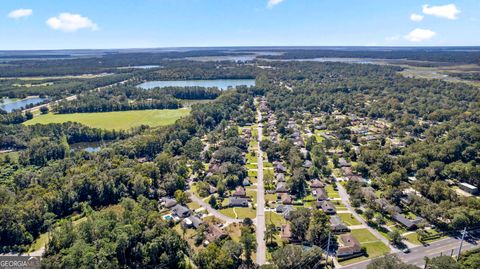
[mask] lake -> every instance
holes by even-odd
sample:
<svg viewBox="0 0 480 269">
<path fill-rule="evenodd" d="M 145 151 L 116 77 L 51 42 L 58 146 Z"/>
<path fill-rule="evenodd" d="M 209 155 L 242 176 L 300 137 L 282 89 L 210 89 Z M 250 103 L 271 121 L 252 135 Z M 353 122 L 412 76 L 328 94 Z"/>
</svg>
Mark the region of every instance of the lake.
<svg viewBox="0 0 480 269">
<path fill-rule="evenodd" d="M 83 151 L 81 150 L 86 151 L 90 153 L 94 153 L 100 151 L 100 150 L 104 144 L 103 142 L 99 141 L 97 142 L 84 142 L 74 143 L 70 145 L 70 149 L 72 152 Z"/>
<path fill-rule="evenodd" d="M 3 103 L 0 102 L 0 108 L 8 112 L 12 112 L 13 110 L 18 109 L 24 108 L 28 105 L 34 105 L 42 102 L 47 99 L 44 98 L 36 97 L 27 97 L 29 98 L 21 99 L 17 99 L 3 98 Z"/>
<path fill-rule="evenodd" d="M 222 90 L 225 90 L 231 87 L 233 88 L 239 86 L 255 86 L 255 79 L 217 79 L 213 80 L 186 80 L 164 81 L 155 81 L 145 82 L 137 86 L 144 89 L 150 89 L 158 87 L 162 88 L 165 87 L 205 87 L 207 88 L 216 87 Z"/>
</svg>

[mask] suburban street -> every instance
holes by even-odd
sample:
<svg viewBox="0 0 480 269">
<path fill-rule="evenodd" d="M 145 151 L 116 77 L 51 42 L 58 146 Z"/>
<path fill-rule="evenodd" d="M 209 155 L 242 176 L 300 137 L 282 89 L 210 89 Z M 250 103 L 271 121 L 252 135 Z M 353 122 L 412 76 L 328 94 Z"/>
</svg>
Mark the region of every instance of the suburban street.
<svg viewBox="0 0 480 269">
<path fill-rule="evenodd" d="M 220 213 L 220 212 L 213 208 L 207 203 L 200 198 L 191 193 L 188 193 L 191 200 L 207 210 L 207 212 L 219 219 L 226 222 L 225 225 L 228 225 L 232 223 L 240 223 L 244 220 L 242 219 L 236 219 L 228 217 Z"/>
<path fill-rule="evenodd" d="M 367 225 L 367 224 L 359 214 L 355 212 L 355 211 L 351 205 L 350 206 L 349 196 L 345 189 L 341 184 L 337 184 L 339 194 L 343 203 L 344 203 L 350 213 L 366 228 L 377 238 L 386 245 L 390 248 L 393 253 L 398 252 L 398 249 L 394 248 L 386 238 L 381 235 L 378 231 Z"/>
<path fill-rule="evenodd" d="M 418 266 L 423 267 L 425 263 L 424 257 L 427 256 L 431 258 L 442 255 L 450 255 L 453 249 L 453 255 L 457 255 L 461 240 L 458 238 L 448 238 L 434 242 L 427 246 L 421 246 L 415 247 L 410 249 L 410 253 L 405 254 L 401 253 L 397 254 L 403 261 L 409 264 L 413 264 Z M 346 266 L 340 267 L 346 269 L 365 269 L 372 260 L 367 260 L 362 262 Z M 479 240 L 473 244 L 466 241 L 463 242 L 462 252 L 478 247 Z"/>
<path fill-rule="evenodd" d="M 256 223 L 256 238 L 257 244 L 256 261 L 258 265 L 262 265 L 266 263 L 266 244 L 264 239 L 265 233 L 265 204 L 263 174 L 263 153 L 260 147 L 260 143 L 262 140 L 262 135 L 263 129 L 261 124 L 262 116 L 260 110 L 258 110 L 258 140 L 259 144 L 257 154 L 258 162 L 257 181 L 257 200 Z"/>
</svg>

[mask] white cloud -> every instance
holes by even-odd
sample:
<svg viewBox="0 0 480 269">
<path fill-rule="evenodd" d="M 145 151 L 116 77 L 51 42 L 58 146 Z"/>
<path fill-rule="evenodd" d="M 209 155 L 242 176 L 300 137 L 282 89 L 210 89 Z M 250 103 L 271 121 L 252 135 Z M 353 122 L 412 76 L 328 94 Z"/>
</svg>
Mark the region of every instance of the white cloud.
<svg viewBox="0 0 480 269">
<path fill-rule="evenodd" d="M 428 29 L 426 29 L 416 28 L 408 34 L 404 36 L 405 39 L 411 42 L 420 42 L 428 40 L 432 38 L 436 35 L 436 33 Z"/>
<path fill-rule="evenodd" d="M 273 8 L 274 6 L 279 4 L 283 2 L 285 0 L 268 0 L 268 2 L 267 7 L 269 8 Z"/>
<path fill-rule="evenodd" d="M 9 18 L 18 19 L 25 17 L 31 16 L 33 13 L 32 9 L 19 9 L 11 11 L 8 15 Z"/>
<path fill-rule="evenodd" d="M 423 20 L 424 16 L 419 14 L 413 13 L 410 16 L 410 20 L 417 22 L 419 22 Z"/>
<path fill-rule="evenodd" d="M 55 30 L 60 30 L 66 32 L 74 32 L 80 29 L 89 29 L 93 31 L 98 30 L 98 26 L 91 20 L 78 14 L 74 14 L 65 12 L 60 14 L 56 17 L 52 17 L 47 20 L 46 24 Z"/>
<path fill-rule="evenodd" d="M 456 6 L 455 4 L 450 4 L 446 5 L 440 6 L 435 6 L 423 5 L 422 8 L 422 12 L 427 15 L 431 15 L 442 18 L 446 18 L 452 20 L 453 20 L 457 19 L 457 15 L 461 12 L 460 11 Z"/>
</svg>

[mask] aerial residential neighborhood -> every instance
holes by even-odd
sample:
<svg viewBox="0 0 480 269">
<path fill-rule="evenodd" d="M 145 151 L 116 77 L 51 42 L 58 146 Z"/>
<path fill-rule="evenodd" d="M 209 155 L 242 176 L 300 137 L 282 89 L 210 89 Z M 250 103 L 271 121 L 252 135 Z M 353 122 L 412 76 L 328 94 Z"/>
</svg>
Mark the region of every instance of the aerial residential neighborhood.
<svg viewBox="0 0 480 269">
<path fill-rule="evenodd" d="M 0 134 L 0 268 L 38 268 L 248 269 L 480 269 L 480 6 L 478 0 L 340 1 L 278 0 L 142 0 L 98 1 L 9 0 L 0 2 Z"/>
</svg>

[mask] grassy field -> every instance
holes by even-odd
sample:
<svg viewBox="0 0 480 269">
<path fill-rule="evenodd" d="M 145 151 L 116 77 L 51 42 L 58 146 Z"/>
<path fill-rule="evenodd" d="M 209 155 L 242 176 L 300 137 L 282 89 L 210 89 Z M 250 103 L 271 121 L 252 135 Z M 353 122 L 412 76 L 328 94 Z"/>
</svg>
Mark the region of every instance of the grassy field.
<svg viewBox="0 0 480 269">
<path fill-rule="evenodd" d="M 30 125 L 36 124 L 61 123 L 70 121 L 74 122 L 78 122 L 94 128 L 111 129 L 127 129 L 142 125 L 148 125 L 152 127 L 173 124 L 178 119 L 189 114 L 191 109 L 177 109 L 175 110 L 147 110 L 125 111 L 116 112 L 94 113 L 57 114 L 47 114 L 36 117 L 23 124 Z"/>
</svg>

